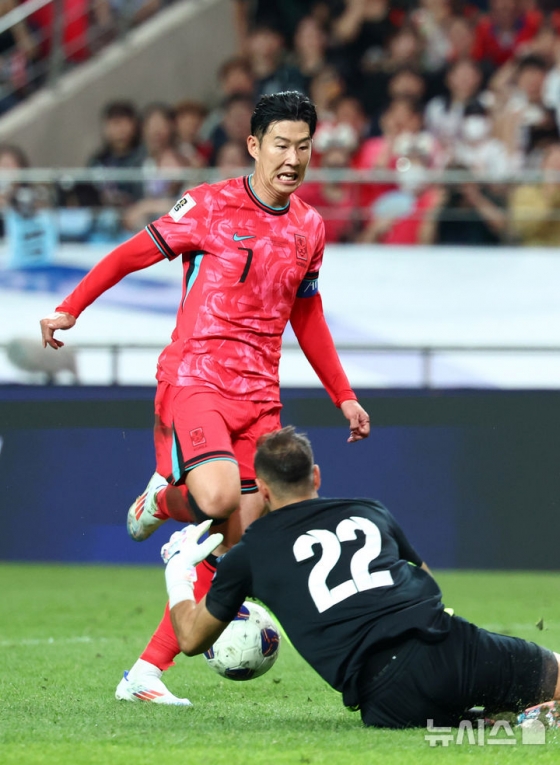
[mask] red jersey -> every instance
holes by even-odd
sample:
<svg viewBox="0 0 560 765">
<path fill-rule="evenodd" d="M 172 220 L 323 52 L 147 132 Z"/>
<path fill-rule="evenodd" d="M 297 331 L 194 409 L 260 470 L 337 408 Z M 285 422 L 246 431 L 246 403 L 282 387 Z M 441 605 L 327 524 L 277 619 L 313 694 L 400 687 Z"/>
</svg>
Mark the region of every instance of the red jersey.
<svg viewBox="0 0 560 765">
<path fill-rule="evenodd" d="M 537 11 L 530 11 L 519 15 L 513 30 L 506 32 L 499 30 L 493 22 L 490 16 L 483 16 L 476 26 L 472 52 L 472 57 L 477 61 L 487 61 L 495 67 L 499 67 L 507 61 L 511 59 L 520 45 L 532 39 L 538 32 L 542 23 L 542 15 Z"/>
<path fill-rule="evenodd" d="M 148 226 L 147 231 L 162 254 L 170 259 L 181 256 L 183 261 L 183 293 L 171 342 L 160 355 L 157 378 L 178 386 L 204 386 L 219 390 L 225 397 L 261 401 L 279 401 L 278 370 L 283 332 L 297 297 L 317 294 L 318 272 L 322 261 L 324 245 L 324 224 L 318 212 L 294 195 L 283 209 L 270 208 L 259 200 L 252 191 L 249 177 L 231 179 L 212 185 L 204 184 L 186 192 L 169 213 Z"/>
</svg>

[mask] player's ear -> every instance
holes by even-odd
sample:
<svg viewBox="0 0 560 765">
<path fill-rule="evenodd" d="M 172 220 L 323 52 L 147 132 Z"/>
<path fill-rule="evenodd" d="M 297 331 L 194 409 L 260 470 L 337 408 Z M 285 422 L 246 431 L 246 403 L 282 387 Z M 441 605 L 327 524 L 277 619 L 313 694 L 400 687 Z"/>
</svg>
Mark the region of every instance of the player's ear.
<svg viewBox="0 0 560 765">
<path fill-rule="evenodd" d="M 250 155 L 253 159 L 257 160 L 260 146 L 258 139 L 253 135 L 249 135 L 247 139 L 247 148 Z"/>
<path fill-rule="evenodd" d="M 319 490 L 321 483 L 321 475 L 319 466 L 316 463 L 313 467 L 313 482 L 314 490 L 317 491 Z"/>
<path fill-rule="evenodd" d="M 255 481 L 258 489 L 265 502 L 268 503 L 270 499 L 270 492 L 268 487 L 266 483 L 261 480 L 260 478 L 256 477 Z"/>
</svg>

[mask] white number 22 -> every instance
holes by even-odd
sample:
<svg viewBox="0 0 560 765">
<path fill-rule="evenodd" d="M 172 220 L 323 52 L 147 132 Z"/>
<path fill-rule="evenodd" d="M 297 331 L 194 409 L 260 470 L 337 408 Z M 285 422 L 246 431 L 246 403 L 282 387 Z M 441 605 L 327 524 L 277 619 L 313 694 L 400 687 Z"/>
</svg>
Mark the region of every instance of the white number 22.
<svg viewBox="0 0 560 765">
<path fill-rule="evenodd" d="M 308 582 L 309 591 L 319 612 L 323 612 L 358 592 L 394 584 L 392 576 L 388 569 L 369 573 L 369 564 L 379 556 L 381 551 L 381 534 L 376 524 L 364 517 L 352 516 L 341 521 L 338 525 L 335 533 L 325 529 L 313 529 L 297 538 L 292 549 L 297 563 L 314 557 L 313 545 L 317 544 L 321 545 L 323 553 L 321 557 L 311 570 Z M 340 558 L 341 552 L 341 542 L 355 540 L 359 529 L 365 534 L 364 546 L 355 552 L 350 563 L 351 578 L 329 589 L 326 582 L 328 576 Z"/>
</svg>

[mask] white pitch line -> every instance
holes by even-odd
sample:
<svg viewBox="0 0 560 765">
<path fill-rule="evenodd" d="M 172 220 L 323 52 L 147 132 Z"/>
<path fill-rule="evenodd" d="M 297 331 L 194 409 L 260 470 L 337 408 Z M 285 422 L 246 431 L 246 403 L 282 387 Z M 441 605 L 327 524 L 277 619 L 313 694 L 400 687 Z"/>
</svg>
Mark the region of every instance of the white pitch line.
<svg viewBox="0 0 560 765">
<path fill-rule="evenodd" d="M 117 638 L 112 639 L 103 637 L 75 636 L 76 637 L 60 638 L 56 639 L 51 637 L 47 638 L 35 639 L 9 640 L 0 640 L 0 648 L 19 646 L 33 646 L 54 645 L 82 643 L 108 642 L 111 640 L 116 640 Z"/>
</svg>

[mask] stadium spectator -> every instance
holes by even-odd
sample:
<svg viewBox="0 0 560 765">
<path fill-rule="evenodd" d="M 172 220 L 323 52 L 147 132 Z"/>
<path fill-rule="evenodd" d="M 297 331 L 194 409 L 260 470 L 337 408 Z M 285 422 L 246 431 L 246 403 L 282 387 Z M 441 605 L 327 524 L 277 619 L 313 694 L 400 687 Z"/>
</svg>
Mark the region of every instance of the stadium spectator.
<svg viewBox="0 0 560 765">
<path fill-rule="evenodd" d="M 462 719 L 472 719 L 472 707 L 483 703 L 486 718 L 505 712 L 517 712 L 552 699 L 560 700 L 559 654 L 522 639 L 490 632 L 445 611 L 441 591 L 424 561 L 410 543 L 392 515 L 380 502 L 364 499 L 320 499 L 321 476 L 308 439 L 289 427 L 261 439 L 254 459 L 258 486 L 269 512 L 251 525 L 238 544 L 222 558 L 205 601 L 195 603 L 193 568 L 221 543 L 221 533 L 197 545 L 208 524 L 176 533 L 162 550 L 173 624 L 182 650 L 191 657 L 210 648 L 249 597 L 263 602 L 276 615 L 299 654 L 341 695 L 344 705 L 359 710 L 365 726 L 392 728 L 426 727 L 428 720 L 435 726 L 458 726 Z M 339 572 L 338 584 L 318 577 L 318 566 L 332 546 Z"/>
<path fill-rule="evenodd" d="M 24 19 L 0 34 L 0 114 L 4 113 L 17 104 L 31 90 L 30 76 L 34 65 L 39 55 L 39 47 L 36 33 L 29 21 Z M 19 4 L 15 0 L 0 0 L 0 18 L 8 13 Z"/>
<path fill-rule="evenodd" d="M 62 0 L 62 15 L 63 19 L 62 40 L 63 52 L 65 61 L 72 64 L 78 64 L 88 59 L 91 53 L 90 44 L 90 26 L 89 3 L 85 0 Z M 42 55 L 46 59 L 51 52 L 53 44 L 55 3 L 47 3 L 33 13 L 30 18 L 40 31 L 42 43 Z"/>
<path fill-rule="evenodd" d="M 358 98 L 348 95 L 342 95 L 333 102 L 330 110 L 323 119 L 319 121 L 314 143 L 314 158 L 319 160 L 324 147 L 332 145 L 333 141 L 339 145 L 343 143 L 345 148 L 349 149 L 350 153 L 349 157 L 353 156 L 364 141 L 371 136 L 371 124 Z"/>
<path fill-rule="evenodd" d="M 459 15 L 455 15 L 448 21 L 447 32 L 447 38 L 449 43 L 448 56 L 447 58 L 449 63 L 453 62 L 457 60 L 471 58 L 474 41 L 474 26 L 472 21 L 464 16 Z"/>
<path fill-rule="evenodd" d="M 182 160 L 175 146 L 175 126 L 173 110 L 167 105 L 163 103 L 154 103 L 146 107 L 142 116 L 142 143 L 140 149 L 142 157 L 142 165 L 143 170 L 150 172 L 163 167 L 172 167 L 185 166 L 186 162 Z M 181 186 L 179 182 L 171 181 L 153 177 L 145 179 L 143 187 L 143 196 L 151 198 L 168 197 L 176 198 L 179 194 Z"/>
<path fill-rule="evenodd" d="M 549 38 L 550 47 L 544 50 L 541 49 L 542 53 L 550 63 L 551 67 L 548 73 L 543 86 L 543 100 L 548 107 L 554 109 L 556 117 L 556 123 L 560 126 L 560 31 L 551 31 Z"/>
<path fill-rule="evenodd" d="M 480 184 L 472 177 L 461 183 L 453 183 L 441 189 L 435 208 L 431 211 L 428 224 L 425 229 L 426 243 L 459 246 L 492 246 L 502 244 L 508 236 L 507 201 L 506 194 L 503 188 L 497 185 Z M 469 175 L 468 168 L 460 165 L 449 165 L 449 170 Z"/>
<path fill-rule="evenodd" d="M 495 134 L 508 146 L 510 153 L 521 152 L 526 155 L 533 151 L 547 132 L 551 141 L 557 141 L 559 137 L 554 114 L 548 107 L 544 100 L 544 86 L 550 67 L 544 59 L 538 56 L 532 55 L 521 58 L 516 64 L 506 64 L 496 75 L 490 84 L 495 95 L 495 103 L 493 109 L 495 116 Z"/>
<path fill-rule="evenodd" d="M 542 14 L 537 10 L 523 11 L 519 0 L 489 0 L 489 13 L 476 24 L 472 53 L 475 60 L 486 63 L 493 68 L 499 67 L 513 57 L 520 46 L 530 40 L 537 34 L 542 22 Z"/>
<path fill-rule="evenodd" d="M 411 245 L 429 243 L 428 222 L 439 198 L 438 189 L 428 181 L 428 172 L 431 168 L 436 155 L 434 139 L 427 133 L 422 132 L 414 134 L 402 134 L 395 139 L 392 150 L 395 158 L 395 167 L 398 172 L 398 189 L 388 191 L 377 197 L 371 208 L 370 219 L 358 238 L 363 242 L 396 245 Z"/>
<path fill-rule="evenodd" d="M 560 240 L 560 142 L 546 149 L 541 163 L 542 175 L 542 182 L 538 183 L 521 185 L 513 189 L 510 197 L 509 210 L 514 237 L 522 244 L 528 246 L 542 246 L 557 247 Z"/>
<path fill-rule="evenodd" d="M 221 171 L 220 174 L 222 178 L 230 178 L 235 177 L 241 174 L 244 168 L 247 168 L 250 162 L 250 158 L 247 152 L 245 145 L 235 141 L 228 141 L 221 146 L 216 155 L 216 160 L 215 165 L 216 169 Z"/>
<path fill-rule="evenodd" d="M 412 24 L 416 27 L 424 42 L 423 47 L 423 64 L 427 71 L 440 71 L 449 59 L 451 48 L 448 33 L 449 24 L 453 16 L 452 0 L 419 0 L 418 8 L 411 12 L 410 17 Z"/>
<path fill-rule="evenodd" d="M 155 429 L 157 470 L 144 492 L 130 507 L 126 524 L 131 537 L 139 542 L 148 537 L 170 516 L 185 523 L 210 518 L 225 522 L 226 548 L 238 541 L 243 528 L 263 511 L 262 499 L 255 492 L 253 457 L 257 438 L 279 426 L 280 408 L 278 369 L 283 331 L 289 319 L 302 348 L 334 402 L 350 424 L 350 443 L 369 436 L 369 417 L 357 401 L 341 365 L 323 313 L 317 282 L 324 250 L 324 225 L 318 213 L 293 194 L 303 181 L 309 162 L 317 117 L 313 104 L 299 92 L 263 96 L 254 110 L 247 146 L 255 165 L 251 176 L 193 188 L 165 215 L 100 261 L 52 314 L 41 321 L 43 345 L 58 349 L 62 344 L 53 333 L 72 327 L 83 310 L 127 274 L 168 259 L 183 258 L 183 294 L 172 341 L 159 357 Z M 141 658 L 119 683 L 116 697 L 130 701 L 150 699 L 158 703 L 191 705 L 169 693 L 160 677 L 180 650 L 167 612 Z M 206 562 L 199 570 L 197 591 L 200 598 L 208 589 L 213 571 Z"/>
<path fill-rule="evenodd" d="M 293 52 L 289 59 L 298 70 L 302 78 L 302 83 L 305 91 L 309 96 L 309 88 L 312 78 L 324 68 L 329 62 L 327 53 L 328 39 L 326 32 L 314 16 L 305 16 L 300 20 L 295 31 L 293 45 Z"/>
<path fill-rule="evenodd" d="M 365 140 L 371 136 L 372 126 L 370 121 L 361 103 L 357 97 L 349 95 L 343 95 L 334 102 L 334 121 L 339 124 L 348 125 L 353 129 L 357 139 L 356 148 Z"/>
<path fill-rule="evenodd" d="M 177 104 L 174 110 L 175 120 L 176 146 L 179 153 L 191 167 L 201 167 L 207 165 L 211 152 L 211 147 L 209 143 L 204 141 L 201 136 L 204 123 L 208 114 L 208 110 L 202 102 L 186 100 Z"/>
<path fill-rule="evenodd" d="M 464 117 L 459 135 L 451 150 L 447 152 L 448 161 L 468 168 L 475 177 L 487 179 L 492 178 L 502 180 L 506 177 L 520 170 L 524 163 L 524 154 L 518 149 L 512 148 L 494 134 L 494 125 L 492 113 L 479 104 L 475 103 L 466 107 Z"/>
<path fill-rule="evenodd" d="M 210 136 L 209 141 L 211 148 L 209 163 L 213 167 L 216 163 L 217 153 L 224 144 L 231 141 L 238 143 L 246 144 L 246 137 L 250 131 L 250 123 L 253 110 L 253 102 L 252 98 L 241 94 L 237 95 L 233 94 L 227 101 L 224 107 L 224 112 L 222 120 L 216 127 Z"/>
<path fill-rule="evenodd" d="M 218 71 L 218 83 L 217 104 L 211 109 L 201 129 L 201 137 L 205 142 L 223 118 L 225 106 L 232 95 L 243 95 L 253 99 L 255 90 L 255 80 L 249 60 L 239 57 L 232 57 L 223 62 Z"/>
<path fill-rule="evenodd" d="M 255 98 L 268 94 L 292 90 L 305 91 L 305 80 L 299 70 L 288 61 L 285 42 L 282 36 L 276 29 L 269 27 L 259 27 L 250 33 L 247 44 L 248 57 L 255 80 Z"/>
<path fill-rule="evenodd" d="M 342 71 L 349 81 L 353 81 L 363 73 L 377 67 L 383 56 L 387 42 L 397 31 L 401 17 L 391 12 L 390 0 L 346 0 L 343 12 L 332 22 L 332 32 L 333 42 L 337 48 L 337 60 L 346 64 L 347 69 Z"/>
<path fill-rule="evenodd" d="M 29 168 L 29 163 L 28 158 L 24 151 L 17 145 L 5 144 L 0 144 L 0 171 L 14 171 Z M 2 181 L 0 188 L 0 214 L 14 204 L 18 191 L 22 184 L 15 181 Z M 3 216 L 0 216 L 0 236 L 4 236 L 4 227 Z"/>
<path fill-rule="evenodd" d="M 399 97 L 406 97 L 414 99 L 419 102 L 423 103 L 426 95 L 426 79 L 418 70 L 410 66 L 405 65 L 393 72 L 388 80 L 387 92 L 389 100 Z"/>
<path fill-rule="evenodd" d="M 391 101 L 383 113 L 380 123 L 383 135 L 368 139 L 362 145 L 353 163 L 357 169 L 393 169 L 396 157 L 393 150 L 395 141 L 401 134 L 418 134 L 423 128 L 423 108 L 417 101 L 406 96 L 399 96 Z"/>
<path fill-rule="evenodd" d="M 122 224 L 126 234 L 135 233 L 143 229 L 156 217 L 161 216 L 168 212 L 180 195 L 183 184 L 180 180 L 163 180 L 153 179 L 145 183 L 145 193 L 143 198 L 126 207 L 122 215 Z M 158 154 L 157 168 L 164 172 L 168 170 L 180 170 L 188 166 L 186 159 L 172 148 L 165 148 Z M 157 166 L 149 164 L 150 168 Z"/>
<path fill-rule="evenodd" d="M 218 83 L 221 101 L 234 94 L 242 94 L 250 96 L 254 96 L 255 85 L 253 72 L 249 62 L 246 58 L 236 57 L 232 57 L 223 62 L 218 71 Z"/>
<path fill-rule="evenodd" d="M 425 114 L 425 127 L 437 140 L 448 155 L 452 155 L 455 142 L 459 139 L 466 109 L 475 104 L 482 106 L 479 96 L 482 82 L 482 74 L 479 64 L 469 59 L 460 59 L 451 64 L 446 76 L 447 93 L 442 96 L 438 96 L 430 100 L 426 107 Z"/>
<path fill-rule="evenodd" d="M 385 54 L 380 60 L 377 65 L 360 77 L 359 82 L 353 81 L 348 84 L 349 90 L 353 93 L 357 93 L 363 102 L 369 116 L 378 119 L 380 110 L 384 109 L 390 99 L 389 94 L 389 84 L 393 76 L 402 72 L 414 70 L 418 74 L 424 76 L 422 64 L 422 42 L 418 33 L 412 26 L 408 25 L 397 31 L 394 36 L 387 41 Z"/>
<path fill-rule="evenodd" d="M 234 0 L 234 21 L 239 53 L 244 56 L 248 51 L 250 33 L 261 26 L 277 29 L 285 41 L 291 43 L 295 35 L 298 24 L 304 16 L 313 15 L 323 26 L 330 19 L 332 0 L 297 0 L 297 2 L 282 0 Z"/>
<path fill-rule="evenodd" d="M 337 69 L 333 66 L 327 65 L 320 70 L 311 80 L 309 87 L 309 93 L 310 97 L 315 104 L 320 122 L 327 121 L 332 121 L 334 118 L 334 106 L 336 102 L 346 91 L 346 83 Z"/>
<path fill-rule="evenodd" d="M 126 168 L 137 168 L 141 166 L 143 157 L 139 147 L 140 140 L 139 119 L 136 108 L 131 102 L 119 100 L 108 103 L 103 110 L 102 121 L 102 132 L 103 144 L 100 150 L 93 155 L 87 163 L 88 167 Z M 112 181 L 101 184 L 99 189 L 103 205 L 121 207 L 139 199 L 142 195 L 142 187 L 140 183 L 129 181 Z"/>
<path fill-rule="evenodd" d="M 354 156 L 352 162 L 353 168 L 359 170 L 392 171 L 396 169 L 398 156 L 395 151 L 395 142 L 403 135 L 410 137 L 417 136 L 423 129 L 423 110 L 421 105 L 413 99 L 405 97 L 394 98 L 384 111 L 380 120 L 381 136 L 370 138 L 363 142 Z M 389 180 L 383 180 L 373 184 L 362 184 L 360 191 L 360 207 L 365 211 L 371 210 L 373 202 L 379 197 L 389 191 L 398 189 L 396 183 Z"/>
<path fill-rule="evenodd" d="M 371 116 L 374 135 L 380 135 L 379 121 L 382 113 L 386 107 L 392 100 L 402 97 L 410 98 L 422 104 L 425 102 L 427 87 L 426 78 L 414 67 L 404 65 L 389 75 L 386 81 L 386 92 L 381 90 L 377 91 L 365 89 L 361 96 L 361 101 L 367 114 Z"/>
</svg>

